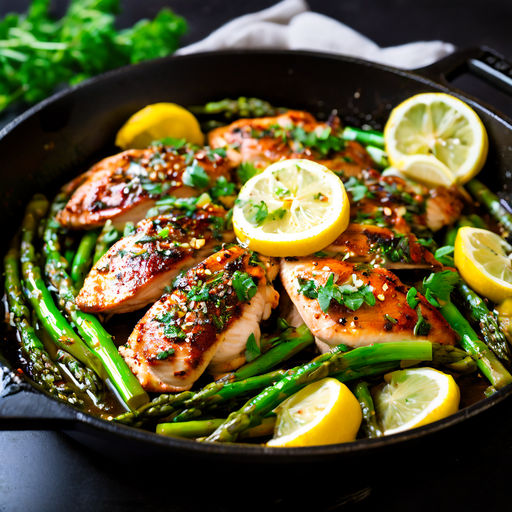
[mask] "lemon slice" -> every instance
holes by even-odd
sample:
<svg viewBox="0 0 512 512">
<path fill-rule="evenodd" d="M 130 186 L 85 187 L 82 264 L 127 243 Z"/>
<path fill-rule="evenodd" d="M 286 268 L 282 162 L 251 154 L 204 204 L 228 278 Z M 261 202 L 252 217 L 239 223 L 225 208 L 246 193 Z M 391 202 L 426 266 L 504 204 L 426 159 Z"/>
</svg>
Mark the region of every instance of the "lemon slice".
<svg viewBox="0 0 512 512">
<path fill-rule="evenodd" d="M 400 169 L 404 176 L 417 181 L 431 187 L 442 185 L 449 187 L 455 183 L 455 176 L 442 162 L 432 155 L 419 154 L 421 155 L 415 155 L 407 156 L 402 159 Z"/>
<path fill-rule="evenodd" d="M 332 444 L 353 441 L 357 435 L 362 419 L 362 415 L 360 405 L 357 399 L 345 385 L 332 378 L 326 378 L 309 385 L 284 401 L 276 408 L 277 420 L 273 439 L 268 442 L 268 446 L 293 447 Z"/>
<path fill-rule="evenodd" d="M 174 103 L 156 103 L 147 106 L 133 114 L 117 133 L 115 141 L 116 145 L 124 149 L 133 148 L 145 148 L 154 141 L 166 138 L 184 139 L 193 144 L 202 145 L 204 141 L 204 136 L 194 115 L 184 108 Z"/>
<path fill-rule="evenodd" d="M 303 256 L 320 250 L 332 243 L 348 226 L 350 210 L 349 201 L 343 183 L 334 173 L 324 166 L 309 160 L 299 159 L 289 159 L 272 164 L 262 173 L 252 178 L 242 187 L 233 211 L 233 225 L 235 233 L 241 244 L 253 250 L 269 256 Z"/>
<path fill-rule="evenodd" d="M 447 170 L 452 174 L 451 182 L 465 183 L 477 174 L 485 163 L 488 149 L 488 139 L 486 131 L 480 119 L 471 107 L 454 96 L 442 93 L 422 93 L 414 96 L 401 103 L 392 111 L 384 130 L 385 146 L 391 165 L 401 170 L 408 168 L 408 175 L 420 180 L 430 176 L 424 171 L 427 160 L 421 165 L 407 158 L 415 155 L 429 156 L 439 162 L 435 164 L 430 163 L 435 169 L 429 180 L 429 185 L 433 184 L 435 177 L 439 177 L 439 181 L 434 184 L 445 185 L 447 180 Z M 414 174 L 414 169 L 420 169 L 417 175 Z"/>
<path fill-rule="evenodd" d="M 469 227 L 462 227 L 458 231 L 455 243 L 454 256 L 455 264 L 464 280 L 476 291 L 495 302 L 500 302 L 512 296 L 512 267 L 510 257 L 512 253 L 512 247 L 497 234 L 484 229 Z"/>
<path fill-rule="evenodd" d="M 458 410 L 460 398 L 459 388 L 451 376 L 431 368 L 412 368 L 414 369 L 399 370 L 388 374 L 384 377 L 387 384 L 374 394 L 374 399 L 377 416 L 385 435 L 393 434 L 422 426 L 444 418 L 454 413 Z"/>
</svg>

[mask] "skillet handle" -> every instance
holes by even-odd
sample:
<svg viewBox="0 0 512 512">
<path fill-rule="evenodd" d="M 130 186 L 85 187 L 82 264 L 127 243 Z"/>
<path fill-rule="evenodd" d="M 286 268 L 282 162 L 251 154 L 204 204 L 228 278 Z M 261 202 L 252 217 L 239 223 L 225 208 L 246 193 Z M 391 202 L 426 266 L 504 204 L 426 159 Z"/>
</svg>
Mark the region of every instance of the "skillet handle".
<svg viewBox="0 0 512 512">
<path fill-rule="evenodd" d="M 24 379 L 11 370 L 0 361 L 0 430 L 36 430 L 73 429 L 79 420 L 78 413 L 68 406 L 53 399 L 38 391 Z"/>
<path fill-rule="evenodd" d="M 414 70 L 419 74 L 436 81 L 446 83 L 451 80 L 464 73 L 470 72 L 482 78 L 487 82 L 493 85 L 512 96 L 512 63 L 508 61 L 501 55 L 497 52 L 487 47 L 477 47 L 457 51 L 450 55 L 426 67 Z"/>
</svg>

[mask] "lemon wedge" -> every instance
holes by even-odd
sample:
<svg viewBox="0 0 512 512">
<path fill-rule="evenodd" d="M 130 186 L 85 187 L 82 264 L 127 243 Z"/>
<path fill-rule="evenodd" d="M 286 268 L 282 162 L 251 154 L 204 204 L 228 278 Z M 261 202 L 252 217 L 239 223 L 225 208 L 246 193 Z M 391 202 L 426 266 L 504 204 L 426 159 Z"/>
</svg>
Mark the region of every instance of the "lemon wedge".
<svg viewBox="0 0 512 512">
<path fill-rule="evenodd" d="M 460 391 L 452 376 L 431 368 L 412 368 L 414 369 L 399 370 L 385 375 L 386 384 L 374 394 L 374 399 L 377 416 L 385 435 L 389 435 L 415 428 L 434 422 L 455 413 L 459 409 Z"/>
<path fill-rule="evenodd" d="M 443 93 L 423 93 L 411 97 L 393 109 L 384 130 L 385 145 L 389 160 L 392 166 L 404 171 L 411 177 L 430 185 L 446 185 L 456 182 L 462 184 L 467 182 L 479 172 L 486 160 L 488 149 L 488 135 L 479 117 L 471 107 L 456 97 Z M 419 154 L 429 159 L 410 160 L 412 156 L 418 157 Z"/>
<path fill-rule="evenodd" d="M 501 302 L 508 297 L 512 297 L 512 268 L 511 261 L 512 247 L 497 234 L 487 230 L 467 226 L 459 229 L 455 240 L 454 257 L 456 267 L 464 280 L 477 292 L 497 303 Z"/>
<path fill-rule="evenodd" d="M 131 116 L 117 133 L 115 143 L 123 149 L 134 148 L 145 148 L 154 141 L 166 138 L 184 139 L 193 144 L 202 145 L 205 137 L 201 131 L 199 123 L 193 114 L 184 108 L 174 103 L 156 103 L 148 105 Z"/>
<path fill-rule="evenodd" d="M 266 445 L 276 447 L 294 447 L 332 444 L 353 441 L 357 435 L 362 419 L 360 404 L 356 398 L 344 384 L 332 378 L 326 378 L 310 384 L 284 401 L 276 408 L 277 420 L 273 438 Z"/>
<path fill-rule="evenodd" d="M 262 173 L 252 178 L 242 187 L 233 211 L 233 225 L 235 233 L 241 244 L 253 250 L 269 256 L 283 257 L 288 256 L 303 256 L 320 250 L 332 243 L 348 227 L 350 210 L 349 200 L 342 182 L 334 173 L 324 166 L 309 160 L 299 159 L 289 159 L 272 164 Z"/>
</svg>

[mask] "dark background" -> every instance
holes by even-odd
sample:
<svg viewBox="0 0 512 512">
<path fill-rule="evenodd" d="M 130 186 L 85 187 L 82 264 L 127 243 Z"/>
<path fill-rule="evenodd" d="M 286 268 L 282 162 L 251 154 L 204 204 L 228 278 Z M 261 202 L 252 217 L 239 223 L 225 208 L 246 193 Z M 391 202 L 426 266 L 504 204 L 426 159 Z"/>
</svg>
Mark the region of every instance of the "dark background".
<svg viewBox="0 0 512 512">
<path fill-rule="evenodd" d="M 254 502 L 250 492 L 234 500 L 235 493 L 245 489 L 233 489 L 228 476 L 224 488 L 218 488 L 217 501 L 201 493 L 201 479 L 206 477 L 198 464 L 197 474 L 182 474 L 170 459 L 165 468 L 117 462 L 92 452 L 63 434 L 50 432 L 0 432 L 0 512 L 27 511 L 94 510 L 98 511 L 145 510 L 193 511 L 207 509 L 212 512 L 251 509 Z M 359 488 L 359 503 L 344 505 L 344 499 L 330 488 L 328 500 L 318 498 L 326 493 L 325 489 L 308 487 L 307 482 L 298 483 L 295 502 L 282 501 L 278 495 L 264 497 L 265 474 L 256 489 L 253 482 L 246 487 L 259 495 L 260 510 L 312 509 L 316 511 L 345 509 L 362 510 L 370 508 L 382 510 L 506 510 L 510 508 L 510 463 L 512 455 L 512 411 L 500 418 L 492 438 L 482 439 L 476 431 L 474 444 L 454 451 L 457 456 L 442 451 L 427 463 L 413 452 L 398 470 L 390 471 L 386 459 L 376 467 L 367 467 L 374 476 L 372 485 Z M 381 46 L 394 45 L 416 40 L 442 39 L 461 47 L 488 45 L 512 60 L 512 0 L 466 0 L 462 1 L 412 0 L 309 0 L 312 10 L 337 18 L 371 38 Z M 145 16 L 153 16 L 165 4 L 188 19 L 190 30 L 183 42 L 187 44 L 203 38 L 214 29 L 234 17 L 270 6 L 276 2 L 269 0 L 124 0 L 120 26 L 126 26 Z M 477 79 L 463 78 L 457 84 L 481 99 L 497 106 L 512 117 L 512 99 L 485 87 Z M 24 0 L 0 0 L 0 16 L 11 10 L 22 11 L 29 3 Z M 198 481 L 197 494 L 184 496 L 180 492 L 180 478 Z M 67 1 L 54 1 L 56 12 L 62 11 Z M 269 475 L 279 479 L 278 470 L 269 468 Z"/>
</svg>

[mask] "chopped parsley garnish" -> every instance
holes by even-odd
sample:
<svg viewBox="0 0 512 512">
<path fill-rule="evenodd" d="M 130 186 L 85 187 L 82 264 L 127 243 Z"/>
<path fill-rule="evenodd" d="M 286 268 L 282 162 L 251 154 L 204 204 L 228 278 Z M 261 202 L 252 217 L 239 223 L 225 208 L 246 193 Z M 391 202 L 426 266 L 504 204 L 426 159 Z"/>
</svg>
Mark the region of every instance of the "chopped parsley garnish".
<svg viewBox="0 0 512 512">
<path fill-rule="evenodd" d="M 239 300 L 243 302 L 249 301 L 256 294 L 257 290 L 257 286 L 252 277 L 248 273 L 239 271 L 234 271 L 232 278 L 232 285 L 234 289 Z"/>
<path fill-rule="evenodd" d="M 206 283 L 202 283 L 197 285 L 192 286 L 190 290 L 187 294 L 187 299 L 191 301 L 197 301 L 199 302 L 208 300 L 210 298 L 208 285 Z"/>
<path fill-rule="evenodd" d="M 263 170 L 258 169 L 253 165 L 249 162 L 242 162 L 237 169 L 237 174 L 241 184 L 245 184 L 249 179 L 261 173 Z"/>
<path fill-rule="evenodd" d="M 383 242 L 378 247 L 383 254 L 392 262 L 403 262 L 405 263 L 410 262 L 410 252 L 409 239 L 407 235 L 403 235 L 396 233 L 391 240 Z"/>
<path fill-rule="evenodd" d="M 334 275 L 332 272 L 324 286 L 318 286 L 314 280 L 299 279 L 299 288 L 298 292 L 312 299 L 317 298 L 321 309 L 325 314 L 328 310 L 332 300 L 333 300 L 353 311 L 357 310 L 364 304 L 371 306 L 375 305 L 376 301 L 373 291 L 373 287 L 362 283 L 354 284 L 346 283 L 339 285 L 334 283 Z M 357 283 L 357 279 L 352 278 L 353 283 Z"/>
<path fill-rule="evenodd" d="M 169 226 L 165 227 L 158 231 L 158 236 L 164 238 L 168 237 L 170 230 Z"/>
<path fill-rule="evenodd" d="M 439 307 L 439 300 L 446 301 L 450 301 L 450 294 L 460 278 L 458 273 L 448 270 L 432 273 L 423 281 L 423 287 L 425 291 L 425 296 L 430 303 L 436 307 Z"/>
<path fill-rule="evenodd" d="M 262 224 L 266 220 L 268 216 L 268 208 L 265 202 L 263 200 L 256 204 L 250 200 L 247 204 L 247 218 L 249 222 L 253 224 L 258 226 Z"/>
<path fill-rule="evenodd" d="M 452 255 L 454 251 L 454 246 L 447 245 L 441 247 L 436 250 L 434 255 L 435 259 L 439 261 L 442 264 L 448 266 L 454 266 L 454 259 Z"/>
<path fill-rule="evenodd" d="M 175 350 L 172 348 L 167 350 L 159 352 L 156 357 L 159 360 L 164 360 L 174 355 L 175 354 Z"/>
<path fill-rule="evenodd" d="M 370 198 L 374 198 L 375 194 L 370 191 L 367 186 L 363 181 L 352 175 L 344 184 L 347 191 L 351 193 L 353 201 L 357 202 L 366 197 Z"/>
<path fill-rule="evenodd" d="M 248 363 L 252 361 L 261 355 L 261 351 L 259 346 L 253 333 L 251 333 L 248 338 L 246 344 L 245 356 Z"/>
<path fill-rule="evenodd" d="M 406 296 L 406 300 L 408 304 L 411 309 L 415 309 L 419 302 L 419 298 L 418 300 L 416 296 L 417 294 L 417 290 L 415 287 L 411 287 L 408 291 Z"/>
<path fill-rule="evenodd" d="M 166 337 L 170 338 L 183 339 L 186 337 L 186 333 L 175 323 L 176 319 L 173 310 L 162 314 L 155 319 L 164 325 L 164 333 Z"/>
<path fill-rule="evenodd" d="M 150 145 L 163 145 L 168 147 L 172 147 L 173 149 L 177 150 L 185 146 L 187 143 L 186 139 L 180 138 L 165 137 L 161 139 L 153 141 Z"/>
<path fill-rule="evenodd" d="M 431 326 L 429 322 L 425 320 L 421 312 L 421 308 L 419 307 L 416 309 L 418 317 L 417 322 L 414 328 L 413 332 L 415 336 L 426 336 L 430 332 Z"/>
<path fill-rule="evenodd" d="M 278 198 L 282 198 L 289 194 L 290 194 L 290 190 L 280 184 L 277 184 L 275 190 L 274 189 L 274 193 Z"/>
<path fill-rule="evenodd" d="M 211 148 L 207 148 L 206 153 L 207 158 L 212 162 L 216 161 L 217 160 L 217 156 L 223 158 L 227 157 L 227 152 L 225 148 L 217 148 L 213 149 Z"/>
<path fill-rule="evenodd" d="M 214 186 L 210 191 L 211 196 L 215 199 L 217 199 L 220 197 L 231 196 L 235 194 L 235 183 L 229 182 L 224 176 L 220 176 L 217 180 Z"/>
<path fill-rule="evenodd" d="M 182 180 L 184 184 L 196 188 L 205 188 L 209 186 L 210 180 L 209 176 L 201 165 L 194 159 L 191 164 L 185 170 L 183 174 Z"/>
</svg>

